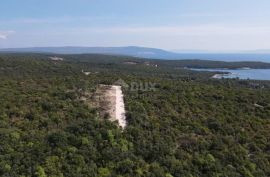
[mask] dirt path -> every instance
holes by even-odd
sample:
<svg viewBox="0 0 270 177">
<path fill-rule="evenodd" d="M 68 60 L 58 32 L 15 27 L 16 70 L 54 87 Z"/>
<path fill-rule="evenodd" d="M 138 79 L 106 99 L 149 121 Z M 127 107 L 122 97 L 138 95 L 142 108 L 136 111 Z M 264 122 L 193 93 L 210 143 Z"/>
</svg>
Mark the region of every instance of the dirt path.
<svg viewBox="0 0 270 177">
<path fill-rule="evenodd" d="M 127 125 L 125 113 L 124 97 L 123 95 L 121 86 L 111 85 L 100 85 L 98 89 L 99 106 L 101 109 L 101 115 L 107 117 L 104 115 L 109 114 L 109 119 L 112 121 L 118 121 L 120 127 L 124 129 L 126 126 Z"/>
<path fill-rule="evenodd" d="M 125 111 L 124 99 L 121 86 L 112 86 L 112 89 L 115 90 L 115 116 L 118 121 L 120 126 L 123 128 L 127 127 L 126 126 L 126 122 Z"/>
</svg>

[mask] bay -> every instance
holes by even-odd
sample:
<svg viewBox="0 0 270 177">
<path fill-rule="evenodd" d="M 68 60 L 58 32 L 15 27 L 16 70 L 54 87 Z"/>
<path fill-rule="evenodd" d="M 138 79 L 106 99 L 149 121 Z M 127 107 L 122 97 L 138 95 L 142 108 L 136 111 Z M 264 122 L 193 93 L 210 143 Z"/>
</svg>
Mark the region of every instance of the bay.
<svg viewBox="0 0 270 177">
<path fill-rule="evenodd" d="M 229 73 L 227 74 L 217 74 L 212 77 L 217 79 L 224 78 L 236 78 L 243 79 L 260 80 L 270 80 L 270 69 L 233 69 L 235 70 L 229 69 L 193 69 L 191 70 L 203 71 L 220 72 Z"/>
</svg>

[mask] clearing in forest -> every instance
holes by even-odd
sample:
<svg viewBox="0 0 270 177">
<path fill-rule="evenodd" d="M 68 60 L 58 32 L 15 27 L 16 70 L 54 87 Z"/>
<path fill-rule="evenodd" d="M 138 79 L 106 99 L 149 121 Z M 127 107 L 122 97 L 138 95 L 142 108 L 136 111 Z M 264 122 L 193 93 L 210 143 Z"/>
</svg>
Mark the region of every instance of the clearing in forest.
<svg viewBox="0 0 270 177">
<path fill-rule="evenodd" d="M 109 120 L 114 121 L 118 121 L 119 126 L 124 129 L 127 125 L 126 121 L 125 110 L 124 99 L 121 86 L 113 85 L 99 85 L 96 92 L 95 99 L 98 104 L 100 116 L 105 118 L 109 118 Z"/>
</svg>

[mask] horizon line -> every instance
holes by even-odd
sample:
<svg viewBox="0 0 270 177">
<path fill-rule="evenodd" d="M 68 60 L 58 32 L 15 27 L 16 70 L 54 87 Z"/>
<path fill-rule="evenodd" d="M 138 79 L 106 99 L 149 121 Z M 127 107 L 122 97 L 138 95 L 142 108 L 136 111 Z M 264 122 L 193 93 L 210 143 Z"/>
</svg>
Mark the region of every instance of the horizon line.
<svg viewBox="0 0 270 177">
<path fill-rule="evenodd" d="M 244 50 L 218 50 L 204 49 L 206 50 L 198 49 L 167 49 L 159 48 L 144 46 L 129 45 L 125 46 L 88 46 L 74 45 L 76 46 L 68 45 L 63 45 L 59 46 L 35 46 L 15 47 L 6 47 L 4 48 L 0 47 L 0 50 L 6 50 L 10 49 L 12 50 L 17 49 L 21 49 L 48 48 L 141 48 L 150 49 L 165 50 L 163 51 L 179 54 L 198 53 L 198 54 L 203 53 L 222 53 L 226 54 L 227 53 L 234 54 L 239 53 L 239 54 L 243 53 L 256 54 L 270 54 L 270 49 L 254 49 L 248 50 L 250 49 Z"/>
</svg>

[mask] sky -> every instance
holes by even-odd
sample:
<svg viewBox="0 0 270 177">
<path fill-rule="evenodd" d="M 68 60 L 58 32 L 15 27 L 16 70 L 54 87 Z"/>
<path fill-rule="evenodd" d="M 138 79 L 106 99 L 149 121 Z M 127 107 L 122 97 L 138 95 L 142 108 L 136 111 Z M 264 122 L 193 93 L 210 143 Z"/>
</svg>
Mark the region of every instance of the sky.
<svg viewBox="0 0 270 177">
<path fill-rule="evenodd" d="M 32 47 L 59 46 L 103 46 L 107 47 L 116 46 L 138 46 L 160 48 L 170 50 L 195 50 L 218 51 L 254 50 L 265 49 L 270 49 L 270 0 L 155 0 L 43 0 L 2 0 L 0 7 L 0 48 Z"/>
</svg>

